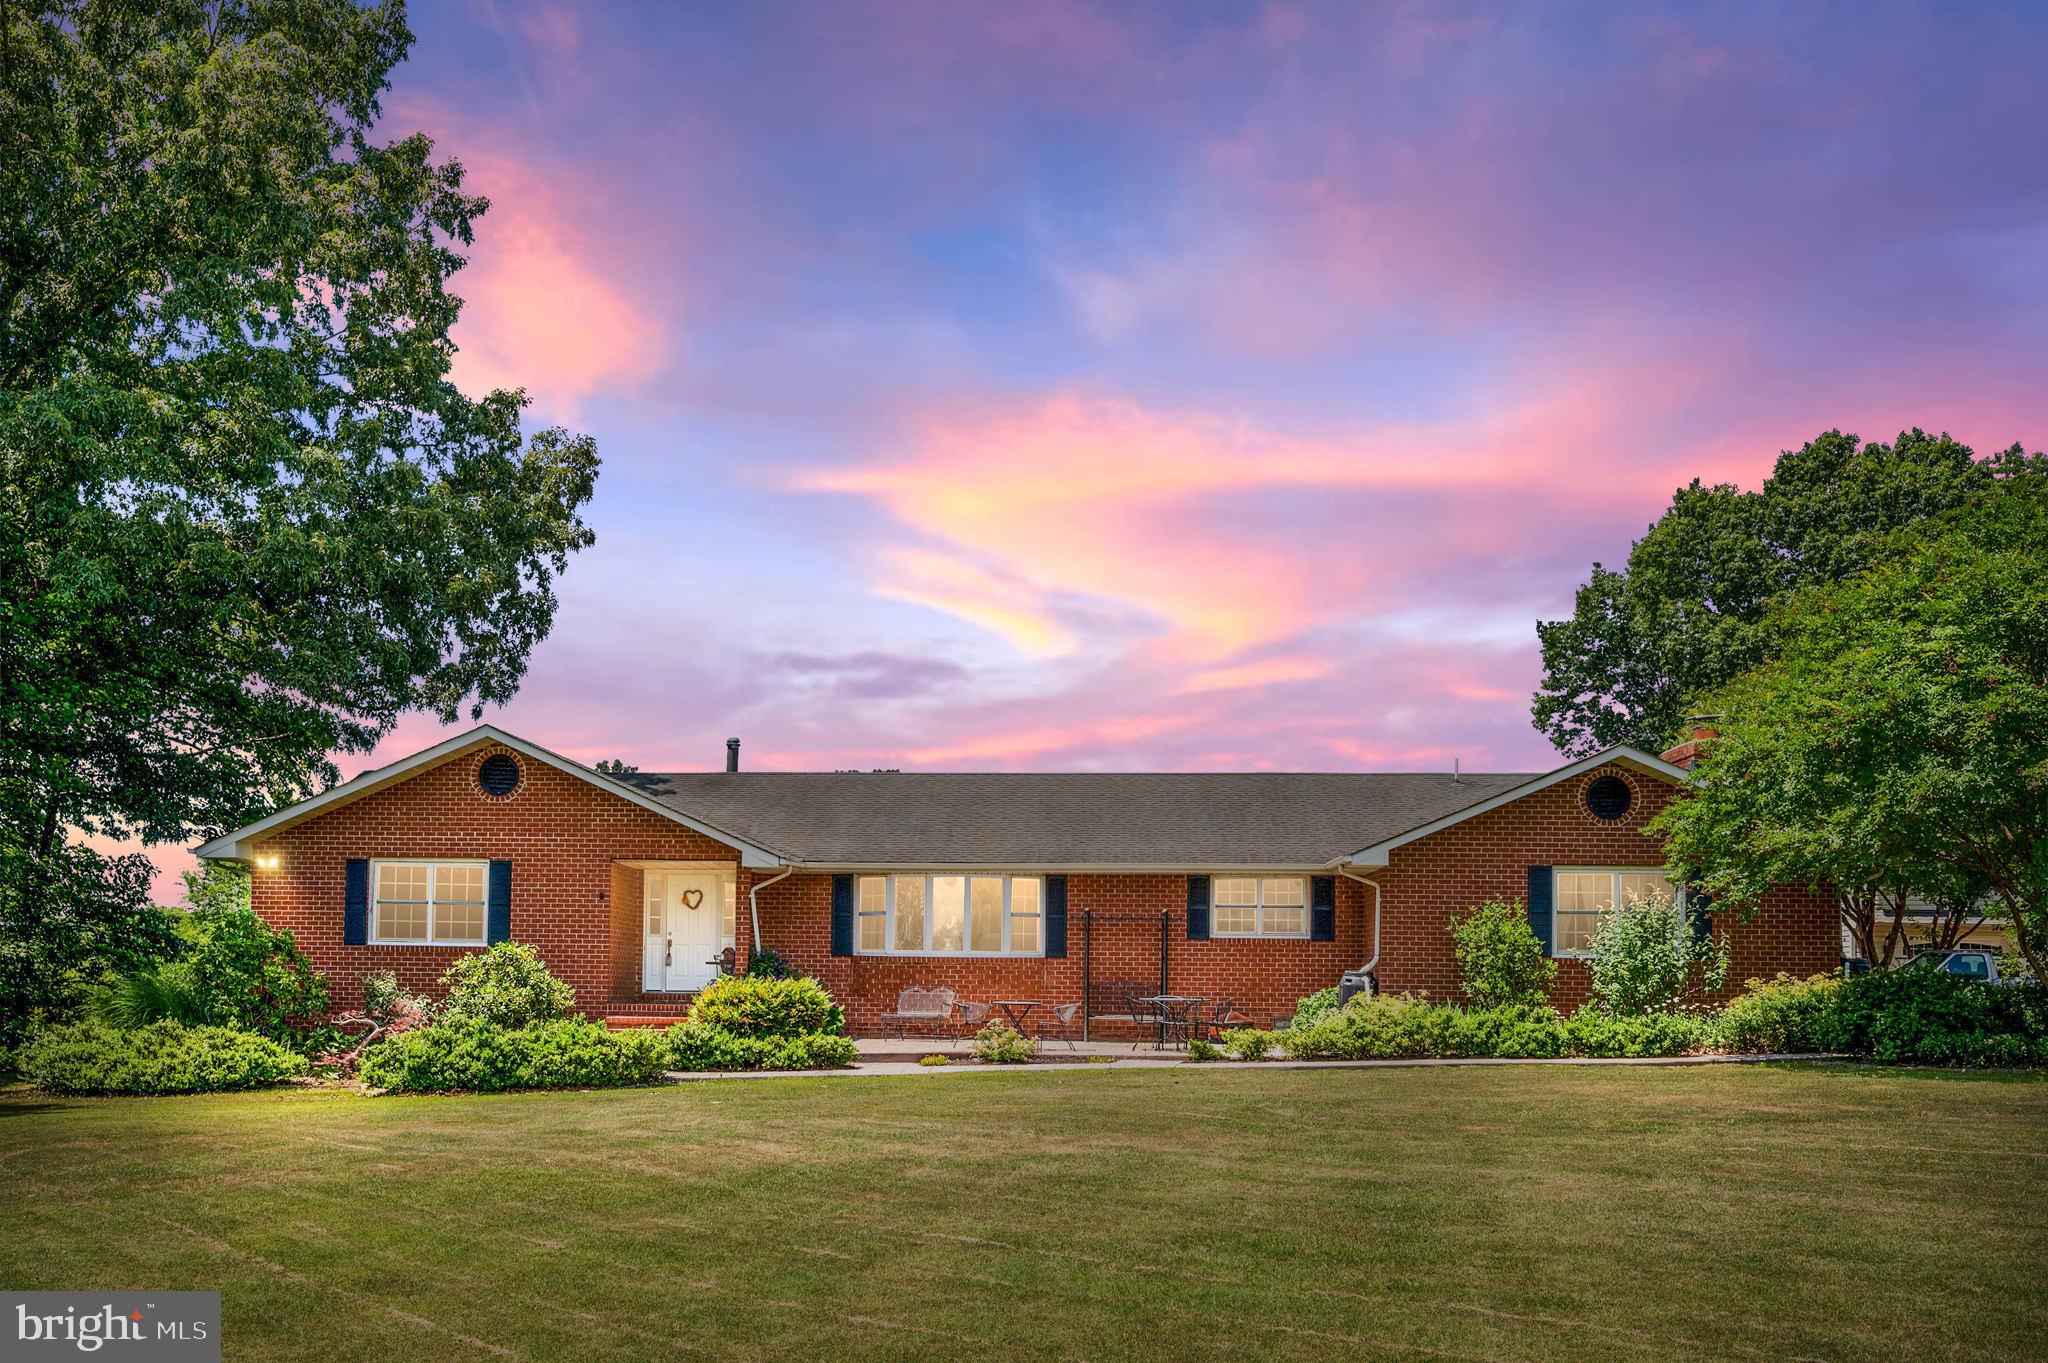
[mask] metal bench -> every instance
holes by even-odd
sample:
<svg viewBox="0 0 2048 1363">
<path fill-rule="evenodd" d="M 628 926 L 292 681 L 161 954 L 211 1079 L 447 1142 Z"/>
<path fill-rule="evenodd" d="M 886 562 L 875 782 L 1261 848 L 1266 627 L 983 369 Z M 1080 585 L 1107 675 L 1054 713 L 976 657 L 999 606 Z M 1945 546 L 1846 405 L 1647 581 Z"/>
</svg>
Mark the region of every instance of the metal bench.
<svg viewBox="0 0 2048 1363">
<path fill-rule="evenodd" d="M 929 1029 L 928 1035 L 954 1037 L 958 1035 L 955 1013 L 958 1002 L 956 992 L 949 987 L 926 988 L 912 987 L 901 990 L 895 1010 L 880 1015 L 885 1034 L 900 1038 L 907 1037 L 913 1027 Z"/>
<path fill-rule="evenodd" d="M 1151 1010 L 1146 1010 L 1142 1016 L 1132 1011 L 1131 1001 L 1133 997 L 1157 993 L 1157 983 L 1130 979 L 1105 979 L 1091 981 L 1088 988 L 1087 1015 L 1090 1020 L 1117 1021 L 1153 1021 Z"/>
</svg>

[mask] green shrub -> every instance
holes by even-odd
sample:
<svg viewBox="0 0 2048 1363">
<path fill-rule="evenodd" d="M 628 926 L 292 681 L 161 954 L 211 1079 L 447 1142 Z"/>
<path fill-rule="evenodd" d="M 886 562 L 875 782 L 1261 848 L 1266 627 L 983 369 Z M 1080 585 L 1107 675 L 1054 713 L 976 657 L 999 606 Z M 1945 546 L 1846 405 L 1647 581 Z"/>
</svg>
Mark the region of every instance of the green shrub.
<svg viewBox="0 0 2048 1363">
<path fill-rule="evenodd" d="M 1682 1054 L 1702 1046 L 1709 1030 L 1703 1020 L 1684 1013 L 1618 1017 L 1588 1009 L 1565 1019 L 1547 1007 L 1523 1005 L 1488 1009 L 1471 1009 L 1410 997 L 1356 998 L 1345 1008 L 1309 1028 L 1279 1033 L 1277 1039 L 1293 1059 L 1516 1058 L 1655 1056 Z"/>
<path fill-rule="evenodd" d="M 2048 1065 L 2048 1038 L 2010 1034 L 1984 1034 L 1973 1036 L 1943 1035 L 1925 1038 L 1920 1044 L 1917 1058 L 1926 1063 L 1974 1067 L 2037 1067 Z"/>
<path fill-rule="evenodd" d="M 1984 1048 L 1982 1038 L 2012 1036 L 2034 1044 L 2048 1039 L 2048 996 L 2039 985 L 1991 985 L 1927 969 L 1901 969 L 1845 978 L 1833 991 L 1831 1005 L 1815 1019 L 1814 1034 L 1819 1049 L 1863 1055 L 1882 1062 L 1925 1059 L 1949 1064 L 1948 1057 L 1974 1054 Z"/>
<path fill-rule="evenodd" d="M 1338 1008 L 1340 992 L 1338 986 L 1329 986 L 1299 1000 L 1290 1026 L 1295 1027 L 1307 1026 Z"/>
<path fill-rule="evenodd" d="M 668 1068 L 668 1048 L 660 1034 L 649 1028 L 630 1028 L 615 1032 L 600 1025 L 579 1020 L 565 1019 L 532 1025 L 517 1032 L 524 1053 L 519 1088 L 611 1087 L 647 1084 L 659 1080 Z"/>
<path fill-rule="evenodd" d="M 790 1070 L 844 1068 L 856 1060 L 858 1052 L 850 1037 L 822 1032 L 793 1036 L 742 1036 L 717 1026 L 692 1020 L 670 1028 L 665 1037 L 671 1069 L 690 1071 L 745 1070 Z"/>
<path fill-rule="evenodd" d="M 748 976 L 772 979 L 792 978 L 797 974 L 779 951 L 771 947 L 757 946 L 750 951 L 744 974 Z"/>
<path fill-rule="evenodd" d="M 1473 1006 L 1483 1008 L 1544 1004 L 1556 977 L 1557 965 L 1528 924 L 1526 910 L 1519 901 L 1490 900 L 1451 920 L 1451 928 L 1464 991 Z"/>
<path fill-rule="evenodd" d="M 306 1058 L 268 1038 L 250 1032 L 211 1026 L 188 1027 L 168 1020 L 138 1028 L 116 1029 L 94 1021 L 50 1028 L 38 1033 L 15 1057 L 23 1078 L 40 1088 L 61 1094 L 162 1094 L 216 1092 L 264 1087 L 307 1073 Z"/>
<path fill-rule="evenodd" d="M 640 1029 L 612 1032 L 599 1025 L 578 1019 L 556 1019 L 521 1028 L 508 1028 L 475 1016 L 458 1016 L 378 1042 L 363 1051 L 357 1075 L 367 1087 L 397 1092 L 496 1091 L 512 1089 L 606 1087 L 655 1082 L 667 1067 L 669 1049 L 660 1035 Z"/>
<path fill-rule="evenodd" d="M 1448 1029 L 1450 1052 L 1458 1056 L 1498 1058 L 1550 1058 L 1579 1053 L 1573 1050 L 1566 1023 L 1548 1005 L 1522 1004 L 1489 1009 L 1446 1009 L 1452 1016 Z"/>
<path fill-rule="evenodd" d="M 1632 900 L 1607 918 L 1592 940 L 1589 968 L 1593 996 L 1605 1012 L 1618 1016 L 1672 1011 L 1690 996 L 1718 991 L 1725 981 L 1729 958 L 1726 944 L 1695 937 L 1669 898 L 1654 896 Z"/>
<path fill-rule="evenodd" d="M 443 1020 L 468 1019 L 490 1023 L 504 1029 L 515 1029 L 568 1016 L 575 1006 L 572 988 L 552 974 L 534 947 L 520 943 L 500 941 L 483 952 L 460 957 L 440 977 L 448 992 L 439 1012 Z"/>
<path fill-rule="evenodd" d="M 1338 1011 L 1305 1028 L 1292 1028 L 1278 1034 L 1279 1043 L 1289 1057 L 1296 1059 L 1375 1059 L 1449 1055 L 1450 1009 L 1415 998 L 1360 995 Z"/>
<path fill-rule="evenodd" d="M 924 1067 L 937 1067 L 944 1066 L 949 1063 L 949 1059 L 946 1055 L 934 1053 L 921 1056 L 917 1064 Z"/>
<path fill-rule="evenodd" d="M 89 1011 L 94 1018 L 113 1029 L 134 1029 L 165 1021 L 191 1026 L 208 1025 L 207 1008 L 189 966 L 182 960 L 173 960 L 150 970 L 119 978 L 91 1000 Z"/>
<path fill-rule="evenodd" d="M 1218 1061 L 1224 1058 L 1224 1054 L 1217 1045 L 1203 1038 L 1196 1037 L 1189 1040 L 1187 1054 L 1189 1061 L 1200 1062 L 1209 1062 Z"/>
<path fill-rule="evenodd" d="M 275 1040 L 290 1040 L 330 1009 L 326 981 L 298 948 L 291 932 L 272 928 L 249 908 L 195 910 L 179 923 L 180 935 L 193 944 L 183 959 L 211 1023 L 260 1033 Z"/>
<path fill-rule="evenodd" d="M 1037 1043 L 1021 1034 L 1006 1021 L 995 1019 L 983 1026 L 977 1034 L 974 1043 L 975 1053 L 984 1062 L 1000 1064 L 1024 1064 L 1036 1054 Z"/>
<path fill-rule="evenodd" d="M 1593 1058 L 1680 1056 L 1703 1048 L 1713 1039 L 1711 1019 L 1685 1013 L 1608 1014 L 1589 1007 L 1563 1020 L 1563 1054 Z"/>
<path fill-rule="evenodd" d="M 1819 1032 L 1843 981 L 1842 977 L 1821 975 L 1801 980 L 1782 973 L 1771 981 L 1749 980 L 1743 993 L 1730 1002 L 1712 1022 L 1712 1043 L 1722 1050 L 1747 1053 L 1799 1053 L 1823 1050 Z"/>
<path fill-rule="evenodd" d="M 818 981 L 808 977 L 783 978 L 751 975 L 717 979 L 694 997 L 689 1016 L 689 1021 L 715 1027 L 740 1037 L 793 1037 L 819 1034 L 839 1035 L 844 1033 L 844 1013 Z"/>
<path fill-rule="evenodd" d="M 1280 1033 L 1273 1031 L 1254 1028 L 1239 1028 L 1223 1032 L 1218 1038 L 1218 1044 L 1231 1059 L 1241 1061 L 1258 1061 L 1266 1059 L 1270 1050 L 1279 1041 Z"/>
<path fill-rule="evenodd" d="M 173 916 L 180 952 L 159 966 L 118 979 L 92 1002 L 92 1015 L 115 1029 L 134 1029 L 160 1021 L 216 1026 L 255 1033 L 305 1049 L 330 1003 L 324 979 L 298 949 L 291 933 L 272 928 L 247 907 L 204 907 Z"/>
</svg>

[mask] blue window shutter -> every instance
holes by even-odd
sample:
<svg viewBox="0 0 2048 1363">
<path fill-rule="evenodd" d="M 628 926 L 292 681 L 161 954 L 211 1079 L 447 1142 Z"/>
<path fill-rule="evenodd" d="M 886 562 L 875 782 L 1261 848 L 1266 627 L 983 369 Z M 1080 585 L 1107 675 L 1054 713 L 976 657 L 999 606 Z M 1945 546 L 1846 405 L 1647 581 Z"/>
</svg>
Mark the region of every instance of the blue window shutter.
<svg viewBox="0 0 2048 1363">
<path fill-rule="evenodd" d="M 1043 922 L 1044 956 L 1052 958 L 1064 958 L 1067 954 L 1067 877 L 1063 875 L 1049 875 L 1043 879 Z"/>
<path fill-rule="evenodd" d="M 1712 898 L 1703 892 L 1694 889 L 1686 895 L 1689 920 L 1693 941 L 1701 944 L 1711 942 L 1713 931 Z"/>
<path fill-rule="evenodd" d="M 1210 936 L 1210 917 L 1211 877 L 1204 875 L 1189 875 L 1187 879 L 1187 902 L 1186 937 L 1195 940 L 1207 940 Z"/>
<path fill-rule="evenodd" d="M 1310 941 L 1335 941 L 1335 876 L 1316 876 L 1310 878 Z"/>
<path fill-rule="evenodd" d="M 369 884 L 368 859 L 353 858 L 346 861 L 345 874 L 344 920 L 343 941 L 345 945 L 367 945 Z"/>
<path fill-rule="evenodd" d="M 1528 866 L 1527 916 L 1532 931 L 1541 944 L 1546 955 L 1554 954 L 1553 911 L 1554 883 L 1551 866 Z"/>
<path fill-rule="evenodd" d="M 489 864 L 487 899 L 487 941 L 492 944 L 511 940 L 511 883 L 512 863 L 508 860 L 492 860 Z"/>
<path fill-rule="evenodd" d="M 831 938 L 830 953 L 835 956 L 849 956 L 853 954 L 854 942 L 854 878 L 849 874 L 837 874 L 832 877 L 831 906 Z"/>
</svg>

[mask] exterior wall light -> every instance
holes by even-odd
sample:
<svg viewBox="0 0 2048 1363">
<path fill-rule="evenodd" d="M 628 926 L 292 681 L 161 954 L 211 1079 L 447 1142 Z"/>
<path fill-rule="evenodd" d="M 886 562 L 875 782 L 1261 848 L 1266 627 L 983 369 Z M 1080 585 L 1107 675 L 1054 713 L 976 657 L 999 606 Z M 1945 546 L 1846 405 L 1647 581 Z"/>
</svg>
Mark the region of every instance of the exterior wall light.
<svg viewBox="0 0 2048 1363">
<path fill-rule="evenodd" d="M 256 856 L 256 863 L 261 869 L 273 870 L 278 868 L 280 864 L 280 857 L 273 852 Z"/>
</svg>

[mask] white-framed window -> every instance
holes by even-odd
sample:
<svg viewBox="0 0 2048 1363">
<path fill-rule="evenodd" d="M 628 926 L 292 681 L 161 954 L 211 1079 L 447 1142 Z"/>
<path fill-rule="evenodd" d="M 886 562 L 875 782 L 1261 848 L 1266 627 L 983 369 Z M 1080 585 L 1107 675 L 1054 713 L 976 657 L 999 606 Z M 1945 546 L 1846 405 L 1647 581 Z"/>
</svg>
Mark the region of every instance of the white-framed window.
<svg viewBox="0 0 2048 1363">
<path fill-rule="evenodd" d="M 488 862 L 474 861 L 376 860 L 371 864 L 372 906 L 369 940 L 375 944 L 478 946 L 487 945 L 487 901 Z"/>
<path fill-rule="evenodd" d="M 860 954 L 1041 955 L 1043 950 L 1043 882 L 1041 877 L 997 874 L 908 872 L 855 877 L 856 950 Z"/>
<path fill-rule="evenodd" d="M 1584 957 L 1591 954 L 1591 942 L 1607 917 L 1632 900 L 1660 897 L 1670 901 L 1676 908 L 1682 907 L 1682 894 L 1661 870 L 1653 868 L 1594 868 L 1564 867 L 1553 869 L 1553 955 L 1557 957 Z"/>
<path fill-rule="evenodd" d="M 1254 936 L 1306 937 L 1308 932 L 1307 879 L 1300 876 L 1234 876 L 1218 875 L 1211 878 L 1211 937 Z"/>
</svg>

